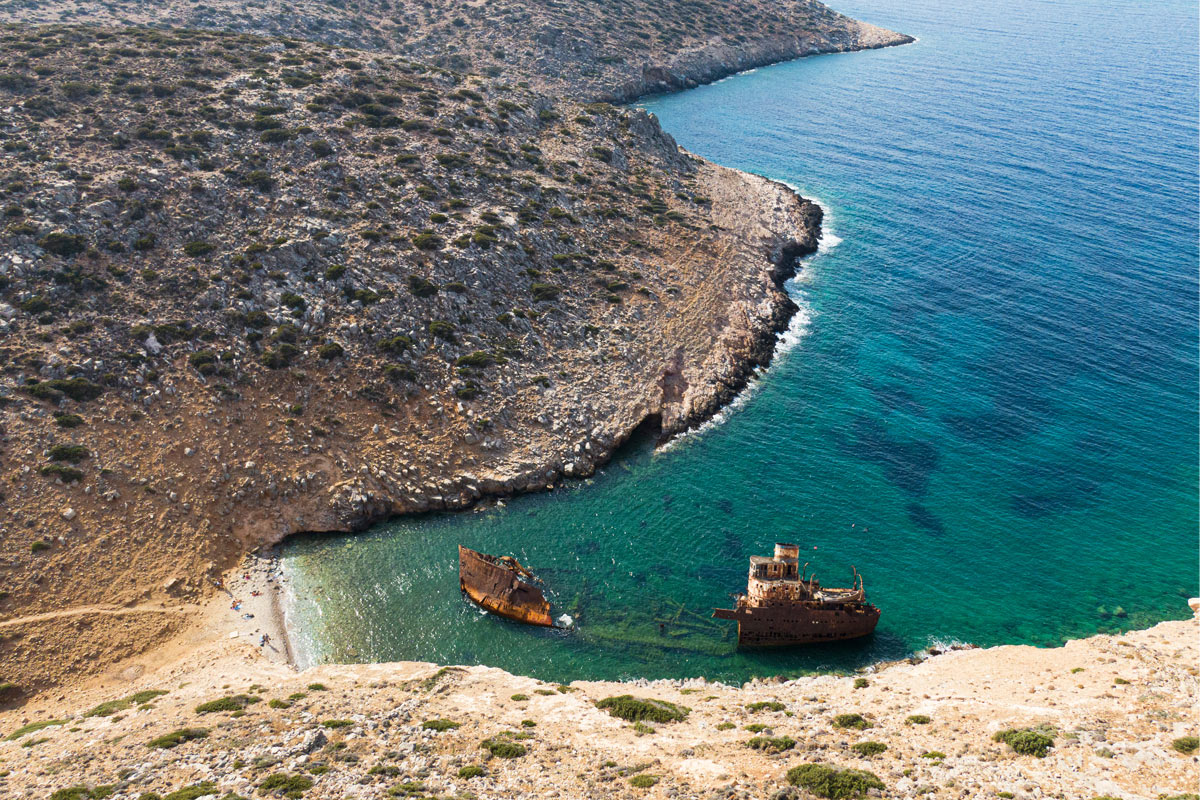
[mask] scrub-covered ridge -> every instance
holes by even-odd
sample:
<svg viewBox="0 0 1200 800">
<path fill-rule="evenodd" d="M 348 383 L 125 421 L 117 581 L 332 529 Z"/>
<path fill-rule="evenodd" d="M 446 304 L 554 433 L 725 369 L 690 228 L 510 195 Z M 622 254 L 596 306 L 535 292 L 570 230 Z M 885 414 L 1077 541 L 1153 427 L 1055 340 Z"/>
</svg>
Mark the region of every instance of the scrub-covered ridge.
<svg viewBox="0 0 1200 800">
<path fill-rule="evenodd" d="M 654 12 L 661 34 L 645 39 L 646 20 L 635 7 L 549 4 L 529 7 L 304 5 L 48 4 L 0 7 L 0 174 L 0 468 L 3 472 L 0 672 L 10 701 L 106 667 L 169 638 L 194 617 L 162 603 L 200 598 L 244 552 L 302 530 L 352 530 L 391 514 L 467 506 L 482 496 L 545 488 L 564 476 L 587 475 L 639 426 L 671 434 L 711 415 L 766 360 L 795 307 L 780 288 L 797 256 L 815 249 L 821 210 L 778 184 L 704 162 L 681 151 L 651 116 L 602 101 L 630 94 L 631 47 L 652 60 L 696 51 L 698 26 L 723 24 L 747 46 L 773 37 L 781 12 L 754 8 L 732 21 L 726 8 L 667 3 Z M 882 32 L 805 3 L 789 36 L 830 49 L 878 45 Z M 546 25 L 575 12 L 584 20 L 534 59 Z M 591 50 L 568 42 L 596 36 Z"/>
</svg>

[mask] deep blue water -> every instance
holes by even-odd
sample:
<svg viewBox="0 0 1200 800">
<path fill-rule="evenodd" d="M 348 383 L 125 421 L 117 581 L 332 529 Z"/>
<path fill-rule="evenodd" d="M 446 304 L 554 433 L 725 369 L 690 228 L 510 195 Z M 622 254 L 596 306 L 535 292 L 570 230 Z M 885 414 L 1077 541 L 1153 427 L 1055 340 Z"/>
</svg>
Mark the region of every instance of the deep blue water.
<svg viewBox="0 0 1200 800">
<path fill-rule="evenodd" d="M 940 640 L 1051 645 L 1068 638 L 1182 617 L 1198 583 L 1197 8 L 1190 0 L 1145 3 L 1089 0 L 935 3 L 928 0 L 855 0 L 837 9 L 919 37 L 917 44 L 880 51 L 813 58 L 764 69 L 644 104 L 685 147 L 712 160 L 790 182 L 826 206 L 834 246 L 808 261 L 792 289 L 803 309 L 793 345 L 724 421 L 657 454 L 636 447 L 594 480 L 485 512 L 398 520 L 356 537 L 307 537 L 290 544 L 284 561 L 298 595 L 289 612 L 305 661 L 422 659 L 451 663 L 485 663 L 550 679 L 701 675 L 726 679 L 852 666 L 905 654 Z M 701 619 L 744 585 L 747 556 L 769 552 L 775 539 L 800 541 L 824 583 L 846 583 L 855 563 L 883 617 L 874 638 L 854 645 L 763 654 L 735 652 L 728 628 Z M 455 546 L 461 542 L 489 551 L 515 553 L 548 579 L 556 602 L 579 617 L 579 630 L 568 636 L 522 628 L 476 613 L 457 594 Z"/>
</svg>

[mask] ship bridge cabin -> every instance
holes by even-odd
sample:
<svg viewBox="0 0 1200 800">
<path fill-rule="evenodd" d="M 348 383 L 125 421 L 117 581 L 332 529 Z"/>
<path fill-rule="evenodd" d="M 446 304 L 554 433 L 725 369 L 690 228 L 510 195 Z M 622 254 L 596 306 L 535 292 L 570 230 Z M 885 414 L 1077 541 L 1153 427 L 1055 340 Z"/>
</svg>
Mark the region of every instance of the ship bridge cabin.
<svg viewBox="0 0 1200 800">
<path fill-rule="evenodd" d="M 815 581 L 808 580 L 800 574 L 799 549 L 797 545 L 792 544 L 776 543 L 773 557 L 751 556 L 747 592 L 750 601 L 787 602 L 810 599 L 813 592 L 819 588 Z"/>
</svg>

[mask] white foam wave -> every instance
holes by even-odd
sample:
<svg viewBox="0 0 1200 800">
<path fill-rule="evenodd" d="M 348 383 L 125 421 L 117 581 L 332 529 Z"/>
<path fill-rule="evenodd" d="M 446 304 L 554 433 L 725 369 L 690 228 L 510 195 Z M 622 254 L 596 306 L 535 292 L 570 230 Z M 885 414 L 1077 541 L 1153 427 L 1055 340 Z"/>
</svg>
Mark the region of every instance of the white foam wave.
<svg viewBox="0 0 1200 800">
<path fill-rule="evenodd" d="M 701 435 L 721 425 L 746 406 L 761 386 L 761 380 L 766 371 L 761 368 L 756 368 L 743 389 L 726 405 L 700 425 L 678 434 L 659 447 L 657 452 L 667 452 L 675 448 L 682 442 Z M 789 294 L 797 305 L 798 309 L 789 322 L 788 328 L 777 336 L 772 358 L 772 364 L 795 348 L 809 332 L 812 320 L 812 311 L 799 287 L 792 280 L 785 285 L 789 290 Z"/>
<path fill-rule="evenodd" d="M 788 328 L 778 336 L 772 359 L 772 364 L 797 347 L 811 328 L 813 313 L 802 286 L 813 278 L 811 271 L 803 268 L 784 285 L 789 295 L 799 308 L 790 320 Z M 677 435 L 658 448 L 658 452 L 670 451 L 682 442 L 703 434 L 724 423 L 733 415 L 745 407 L 760 387 L 763 370 L 757 369 L 744 388 L 733 400 L 702 424 Z M 823 210 L 823 223 L 817 253 L 801 262 L 806 263 L 815 256 L 828 252 L 842 242 L 842 238 L 833 233 L 833 216 L 829 206 L 787 181 L 780 181 L 798 194 L 812 201 Z"/>
<path fill-rule="evenodd" d="M 818 239 L 818 247 L 817 254 L 826 253 L 844 241 L 834 233 L 834 217 L 831 207 L 813 195 L 803 190 L 796 185 L 787 181 L 779 181 L 802 197 L 809 200 L 822 209 L 822 218 L 821 233 Z"/>
</svg>

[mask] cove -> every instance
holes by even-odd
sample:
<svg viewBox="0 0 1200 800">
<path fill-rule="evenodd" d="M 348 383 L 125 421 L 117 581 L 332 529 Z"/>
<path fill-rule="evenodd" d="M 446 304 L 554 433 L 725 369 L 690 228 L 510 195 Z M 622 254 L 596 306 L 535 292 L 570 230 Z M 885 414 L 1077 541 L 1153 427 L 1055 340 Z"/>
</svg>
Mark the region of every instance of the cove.
<svg viewBox="0 0 1200 800">
<path fill-rule="evenodd" d="M 801 308 L 786 348 L 745 397 L 708 426 L 658 452 L 637 441 L 593 479 L 476 512 L 397 519 L 355 536 L 302 536 L 287 542 L 281 558 L 292 589 L 286 612 L 301 662 L 414 660 L 488 665 L 549 680 L 704 677 L 733 682 L 759 676 L 851 669 L 946 642 L 1048 644 L 1187 616 L 1186 597 L 1197 594 L 1198 527 L 1197 334 L 1197 12 L 1193 3 L 1016 0 L 1012 3 L 857 0 L 837 10 L 919 37 L 917 44 L 886 50 L 802 59 L 642 103 L 685 148 L 714 161 L 789 182 L 828 209 L 826 248 L 804 263 L 789 288 Z M 736 651 L 732 626 L 707 618 L 744 586 L 748 555 L 769 553 L 775 540 L 800 543 L 822 583 L 848 584 L 853 563 L 884 615 L 873 638 L 839 646 L 771 652 Z M 545 578 L 552 602 L 579 622 L 573 633 L 533 630 L 483 615 L 458 595 L 456 545 L 515 555 Z"/>
</svg>

